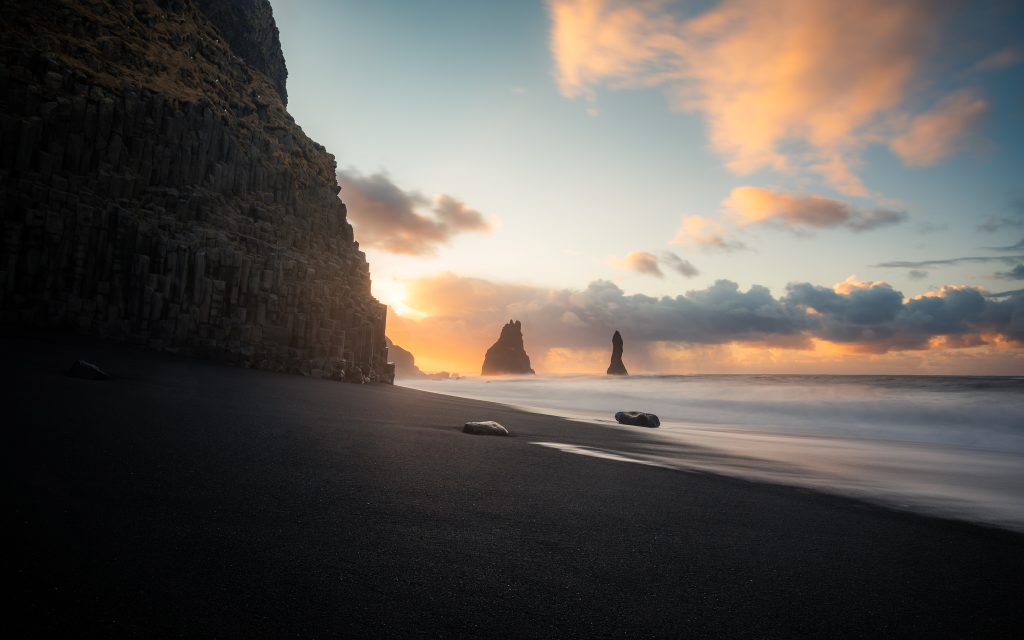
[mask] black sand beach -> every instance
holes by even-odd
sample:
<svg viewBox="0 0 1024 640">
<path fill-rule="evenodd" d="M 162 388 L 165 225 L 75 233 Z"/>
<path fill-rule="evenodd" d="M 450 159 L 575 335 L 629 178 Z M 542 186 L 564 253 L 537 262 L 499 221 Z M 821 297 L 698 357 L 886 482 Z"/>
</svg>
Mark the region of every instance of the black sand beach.
<svg viewBox="0 0 1024 640">
<path fill-rule="evenodd" d="M 530 444 L 542 440 L 624 450 L 645 445 L 640 434 L 390 386 L 358 386 L 231 368 L 76 339 L 7 335 L 0 339 L 7 482 L 13 489 L 11 565 L 12 622 L 35 638 L 54 630 L 65 636 L 222 637 L 596 636 L 601 637 L 1024 637 L 1024 535 L 874 507 L 857 501 L 788 488 L 578 456 Z M 509 439 L 460 434 L 463 421 L 498 419 L 515 434 Z M 114 377 L 104 383 L 70 378 L 63 373 L 78 358 L 96 361 Z"/>
</svg>

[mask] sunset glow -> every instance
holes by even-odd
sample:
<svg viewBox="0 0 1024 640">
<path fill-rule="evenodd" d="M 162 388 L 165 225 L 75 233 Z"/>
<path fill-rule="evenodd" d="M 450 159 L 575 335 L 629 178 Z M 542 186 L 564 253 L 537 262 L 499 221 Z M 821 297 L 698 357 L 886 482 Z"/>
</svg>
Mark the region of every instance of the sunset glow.
<svg viewBox="0 0 1024 640">
<path fill-rule="evenodd" d="M 388 336 L 415 355 L 421 368 L 475 374 L 504 322 L 521 319 L 526 348 L 540 374 L 601 373 L 607 365 L 611 332 L 622 331 L 630 372 L 1024 373 L 1024 245 L 1024 134 L 1024 50 L 1016 28 L 1020 11 L 1002 3 L 953 5 L 922 1 L 721 0 L 709 3 L 560 0 L 483 7 L 459 2 L 429 9 L 275 0 L 274 7 L 290 72 L 291 110 L 305 129 L 339 157 L 339 181 L 357 237 L 372 266 L 375 295 L 389 305 Z M 360 61 L 338 72 L 330 60 Z"/>
</svg>

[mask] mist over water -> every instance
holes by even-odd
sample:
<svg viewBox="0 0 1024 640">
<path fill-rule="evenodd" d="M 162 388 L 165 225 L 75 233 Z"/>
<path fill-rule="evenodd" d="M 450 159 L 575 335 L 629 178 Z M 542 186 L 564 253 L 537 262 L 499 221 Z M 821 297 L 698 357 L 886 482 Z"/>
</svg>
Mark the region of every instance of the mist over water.
<svg viewBox="0 0 1024 640">
<path fill-rule="evenodd" d="M 401 381 L 404 385 L 430 391 L 508 404 L 639 433 L 653 444 L 640 450 L 598 450 L 573 441 L 537 443 L 567 452 L 651 465 L 712 472 L 815 488 L 941 515 L 979 521 L 1024 531 L 1024 377 L 834 376 L 769 375 L 708 375 L 700 376 L 632 376 L 624 378 L 601 376 Z M 612 416 L 619 410 L 640 410 L 658 414 L 663 426 L 655 431 L 617 425 Z"/>
</svg>

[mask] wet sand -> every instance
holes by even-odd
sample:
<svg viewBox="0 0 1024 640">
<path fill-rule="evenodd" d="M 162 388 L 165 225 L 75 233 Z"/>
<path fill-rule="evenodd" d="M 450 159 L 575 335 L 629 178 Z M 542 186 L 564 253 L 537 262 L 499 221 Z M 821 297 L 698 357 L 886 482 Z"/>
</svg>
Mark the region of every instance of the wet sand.
<svg viewBox="0 0 1024 640">
<path fill-rule="evenodd" d="M 0 339 L 0 374 L 4 392 L 4 464 L 13 490 L 11 583 L 16 590 L 11 625 L 41 634 L 166 637 L 480 636 L 721 637 L 1024 637 L 1024 534 L 894 511 L 823 493 L 569 454 L 533 442 L 552 442 L 629 452 L 648 446 L 641 433 L 522 412 L 510 408 L 383 385 L 358 386 L 227 367 L 78 339 L 5 333 Z M 460 434 L 463 421 L 497 419 L 514 433 L 509 439 Z M 104 383 L 70 378 L 63 373 L 79 357 L 96 362 L 114 377 Z"/>
</svg>

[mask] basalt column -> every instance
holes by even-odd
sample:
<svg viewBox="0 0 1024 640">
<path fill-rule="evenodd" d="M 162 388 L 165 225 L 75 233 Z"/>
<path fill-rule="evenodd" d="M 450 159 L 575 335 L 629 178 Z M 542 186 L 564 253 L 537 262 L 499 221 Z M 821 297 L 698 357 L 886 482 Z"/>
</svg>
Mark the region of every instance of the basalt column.
<svg viewBox="0 0 1024 640">
<path fill-rule="evenodd" d="M 223 360 L 248 366 L 330 377 L 352 369 L 371 379 L 386 378 L 385 308 L 371 296 L 369 266 L 355 239 L 336 183 L 334 157 L 304 134 L 284 108 L 286 70 L 268 0 L 136 0 L 132 2 L 46 2 L 6 0 L 0 6 L 4 34 L 0 64 L 0 322 L 81 332 L 157 349 Z"/>
</svg>

